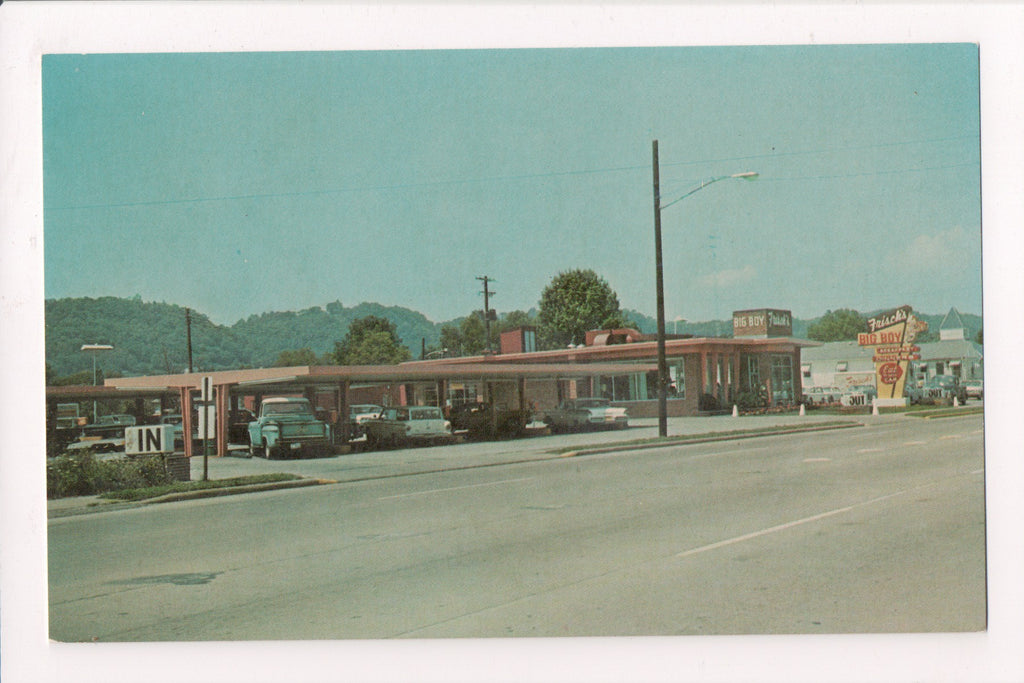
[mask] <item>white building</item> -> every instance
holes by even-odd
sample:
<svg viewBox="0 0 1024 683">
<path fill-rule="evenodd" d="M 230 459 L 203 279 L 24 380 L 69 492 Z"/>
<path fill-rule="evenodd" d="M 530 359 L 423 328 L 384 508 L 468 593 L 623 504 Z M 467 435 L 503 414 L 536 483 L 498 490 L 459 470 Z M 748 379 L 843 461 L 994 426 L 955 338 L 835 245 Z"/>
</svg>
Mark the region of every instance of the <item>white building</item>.
<svg viewBox="0 0 1024 683">
<path fill-rule="evenodd" d="M 939 326 L 939 341 L 920 343 L 920 360 L 911 364 L 910 375 L 916 382 L 938 375 L 950 375 L 965 379 L 981 379 L 983 375 L 983 350 L 981 345 L 966 339 L 962 319 L 955 309 L 951 309 Z M 875 383 L 875 367 L 872 359 L 874 352 L 873 347 L 862 347 L 855 341 L 840 341 L 802 349 L 801 360 L 802 382 L 805 391 L 811 387 L 837 387 L 841 389 L 853 386 Z"/>
</svg>

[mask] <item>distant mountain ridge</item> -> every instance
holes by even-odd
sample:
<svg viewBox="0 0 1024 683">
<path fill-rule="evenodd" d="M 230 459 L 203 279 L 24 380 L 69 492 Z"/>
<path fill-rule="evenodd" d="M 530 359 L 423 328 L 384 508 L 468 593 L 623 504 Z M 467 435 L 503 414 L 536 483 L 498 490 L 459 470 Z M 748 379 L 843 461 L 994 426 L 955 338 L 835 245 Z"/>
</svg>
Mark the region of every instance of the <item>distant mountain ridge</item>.
<svg viewBox="0 0 1024 683">
<path fill-rule="evenodd" d="M 59 377 L 92 370 L 92 355 L 81 351 L 82 344 L 112 344 L 115 349 L 98 353 L 98 365 L 108 376 L 122 376 L 183 373 L 188 367 L 185 307 L 174 304 L 143 301 L 139 298 L 102 297 L 50 299 L 45 302 L 46 362 L 53 374 Z M 206 315 L 191 309 L 191 327 L 194 371 L 202 371 L 272 366 L 282 351 L 310 348 L 318 357 L 334 349 L 334 343 L 343 339 L 352 321 L 372 314 L 393 322 L 404 345 L 418 358 L 423 344 L 438 346 L 443 325 L 456 324 L 463 318 L 438 323 L 411 309 L 365 302 L 348 308 L 338 301 L 297 311 L 277 311 L 251 315 L 229 326 L 213 323 Z M 666 323 L 667 332 L 712 337 L 732 336 L 732 320 Z M 623 311 L 642 333 L 656 333 L 656 319 L 632 309 Z M 981 317 L 961 312 L 967 340 L 973 340 L 982 326 Z M 806 338 L 807 328 L 821 319 L 793 320 L 794 336 Z M 936 337 L 943 314 L 919 314 Z"/>
</svg>

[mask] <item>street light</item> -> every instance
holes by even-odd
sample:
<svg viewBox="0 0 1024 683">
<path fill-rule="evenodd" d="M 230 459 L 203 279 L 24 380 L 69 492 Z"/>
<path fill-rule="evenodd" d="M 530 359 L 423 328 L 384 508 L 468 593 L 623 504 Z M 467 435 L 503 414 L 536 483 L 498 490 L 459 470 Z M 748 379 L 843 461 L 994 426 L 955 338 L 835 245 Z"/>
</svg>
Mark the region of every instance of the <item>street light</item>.
<svg viewBox="0 0 1024 683">
<path fill-rule="evenodd" d="M 661 224 L 661 211 L 666 208 L 690 196 L 716 182 L 728 179 L 737 179 L 754 180 L 759 174 L 755 172 L 747 172 L 715 177 L 700 183 L 700 185 L 667 204 L 661 205 L 658 141 L 654 140 L 652 144 L 655 235 L 657 318 L 658 407 L 659 421 L 659 437 L 667 437 L 667 392 L 668 374 L 666 356 L 666 342 Z"/>
<path fill-rule="evenodd" d="M 93 386 L 96 386 L 97 382 L 97 352 L 102 351 L 108 351 L 113 350 L 113 346 L 104 344 L 82 344 L 80 351 L 91 351 L 93 358 Z M 97 403 L 94 399 L 94 414 L 93 423 L 97 422 Z"/>
</svg>

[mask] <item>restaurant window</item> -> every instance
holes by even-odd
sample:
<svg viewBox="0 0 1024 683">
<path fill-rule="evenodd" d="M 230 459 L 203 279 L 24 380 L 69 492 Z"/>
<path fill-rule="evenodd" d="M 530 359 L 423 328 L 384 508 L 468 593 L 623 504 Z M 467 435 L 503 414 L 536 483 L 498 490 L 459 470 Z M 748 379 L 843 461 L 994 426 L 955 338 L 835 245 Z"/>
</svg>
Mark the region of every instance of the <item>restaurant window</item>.
<svg viewBox="0 0 1024 683">
<path fill-rule="evenodd" d="M 758 356 L 754 355 L 745 355 L 747 372 L 746 383 L 746 390 L 753 392 L 758 392 L 761 386 L 760 373 L 760 360 Z"/>
<path fill-rule="evenodd" d="M 793 402 L 794 394 L 794 389 L 792 359 L 791 355 L 771 355 L 771 376 L 772 404 Z"/>
<path fill-rule="evenodd" d="M 657 370 L 645 372 L 639 372 L 621 375 L 599 377 L 596 382 L 600 396 L 616 402 L 654 400 L 658 399 L 658 375 Z M 669 399 L 683 398 L 685 394 L 683 367 L 683 362 L 681 360 L 668 364 L 668 380 L 667 395 Z"/>
</svg>

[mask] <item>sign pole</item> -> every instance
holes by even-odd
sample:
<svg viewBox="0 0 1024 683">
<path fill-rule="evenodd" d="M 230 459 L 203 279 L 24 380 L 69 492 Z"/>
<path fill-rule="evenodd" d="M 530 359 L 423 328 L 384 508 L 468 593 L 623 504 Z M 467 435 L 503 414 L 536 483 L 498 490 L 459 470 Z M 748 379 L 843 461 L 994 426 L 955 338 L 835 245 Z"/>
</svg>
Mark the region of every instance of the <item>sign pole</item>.
<svg viewBox="0 0 1024 683">
<path fill-rule="evenodd" d="M 204 416 L 203 425 L 203 482 L 208 480 L 209 432 L 209 404 L 212 397 L 212 378 L 208 376 L 202 378 L 202 395 Z"/>
</svg>

